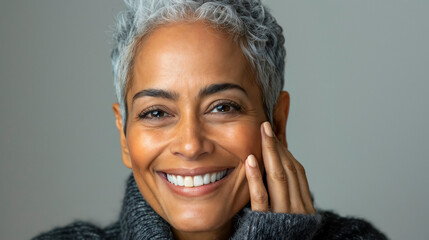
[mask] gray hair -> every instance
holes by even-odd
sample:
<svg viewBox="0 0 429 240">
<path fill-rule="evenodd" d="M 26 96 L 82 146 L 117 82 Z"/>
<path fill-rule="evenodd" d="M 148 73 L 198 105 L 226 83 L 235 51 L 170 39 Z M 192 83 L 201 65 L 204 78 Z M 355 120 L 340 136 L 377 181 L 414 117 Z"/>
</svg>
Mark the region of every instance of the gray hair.
<svg viewBox="0 0 429 240">
<path fill-rule="evenodd" d="M 127 109 L 126 100 L 127 89 L 130 83 L 134 56 L 140 39 L 158 26 L 164 24 L 182 21 L 205 21 L 215 28 L 227 32 L 238 42 L 240 47 L 256 74 L 256 82 L 261 91 L 264 110 L 267 118 L 272 124 L 273 120 L 273 110 L 284 84 L 284 70 L 286 51 L 284 47 L 284 38 L 281 27 L 260 0 L 124 0 L 128 9 L 122 12 L 118 16 L 113 42 L 113 49 L 111 55 L 116 95 L 121 111 L 124 133 L 126 132 Z"/>
</svg>

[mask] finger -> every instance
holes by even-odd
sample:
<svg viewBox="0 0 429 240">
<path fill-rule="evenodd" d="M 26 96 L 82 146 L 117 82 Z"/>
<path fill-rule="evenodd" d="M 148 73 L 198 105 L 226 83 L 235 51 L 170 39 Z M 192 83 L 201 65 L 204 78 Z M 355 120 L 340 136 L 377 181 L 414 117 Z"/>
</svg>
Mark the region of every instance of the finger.
<svg viewBox="0 0 429 240">
<path fill-rule="evenodd" d="M 263 183 L 262 175 L 258 166 L 256 158 L 252 155 L 249 155 L 246 161 L 245 167 L 246 171 L 246 175 L 249 187 L 252 211 L 261 211 L 265 212 L 268 211 L 268 197 L 266 189 Z"/>
<path fill-rule="evenodd" d="M 308 181 L 307 179 L 305 170 L 301 163 L 298 162 L 290 152 L 286 148 L 285 150 L 285 154 L 289 156 L 289 158 L 293 160 L 295 167 L 296 168 L 299 182 L 300 191 L 302 199 L 306 213 L 310 213 L 314 215 L 315 211 L 309 187 Z"/>
<path fill-rule="evenodd" d="M 290 211 L 289 189 L 288 184 L 289 178 L 282 164 L 279 154 L 279 146 L 271 128 L 270 123 L 264 122 L 261 127 L 262 143 L 262 150 L 263 160 L 265 167 L 267 178 L 268 191 L 269 193 L 271 207 L 271 211 L 281 213 L 285 213 Z"/>
<path fill-rule="evenodd" d="M 276 169 L 282 169 L 286 175 L 286 180 L 288 190 L 289 198 L 289 212 L 294 213 L 305 213 L 306 211 L 301 192 L 300 179 L 296 163 L 298 163 L 295 158 L 291 155 L 286 154 L 287 150 L 284 144 L 277 139 L 274 135 L 271 128 L 270 124 L 267 122 L 263 124 L 264 134 L 267 138 L 267 142 L 268 144 L 267 148 L 271 148 L 275 149 L 280 162 L 281 166 L 276 166 Z M 269 187 L 270 197 L 271 199 L 271 190 Z M 265 155 L 264 157 L 264 163 L 265 161 Z M 272 147 L 268 146 L 271 145 Z"/>
<path fill-rule="evenodd" d="M 304 202 L 301 193 L 301 188 L 299 174 L 293 156 L 287 154 L 287 149 L 282 146 L 280 153 L 280 158 L 283 166 L 288 177 L 288 184 L 290 200 L 290 213 L 305 213 L 306 211 Z"/>
</svg>

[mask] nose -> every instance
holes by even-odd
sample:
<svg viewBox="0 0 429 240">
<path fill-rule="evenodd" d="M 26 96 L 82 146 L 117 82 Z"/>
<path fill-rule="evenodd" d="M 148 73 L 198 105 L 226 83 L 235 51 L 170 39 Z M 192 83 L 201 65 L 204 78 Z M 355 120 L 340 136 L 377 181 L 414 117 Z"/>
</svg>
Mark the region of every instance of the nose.
<svg viewBox="0 0 429 240">
<path fill-rule="evenodd" d="M 179 121 L 175 127 L 175 135 L 174 139 L 171 144 L 170 149 L 171 153 L 182 158 L 186 160 L 198 160 L 201 156 L 212 153 L 214 147 L 212 142 L 209 140 L 205 134 L 203 123 L 196 117 L 190 116 L 186 116 Z"/>
</svg>

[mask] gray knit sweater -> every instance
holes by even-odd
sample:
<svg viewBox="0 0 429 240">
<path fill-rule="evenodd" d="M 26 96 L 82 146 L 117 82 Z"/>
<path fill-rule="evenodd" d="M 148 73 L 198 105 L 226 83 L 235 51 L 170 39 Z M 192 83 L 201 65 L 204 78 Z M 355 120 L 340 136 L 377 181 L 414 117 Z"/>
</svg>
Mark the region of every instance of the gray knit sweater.
<svg viewBox="0 0 429 240">
<path fill-rule="evenodd" d="M 369 223 L 363 220 L 352 218 L 347 218 L 341 217 L 331 212 L 323 211 L 318 211 L 318 215 L 308 215 L 252 212 L 247 206 L 234 217 L 234 228 L 235 230 L 231 239 L 283 239 L 287 240 L 294 239 L 387 239 L 384 235 L 378 231 Z M 156 213 L 144 199 L 140 193 L 133 176 L 131 175 L 127 182 L 126 194 L 124 199 L 119 221 L 105 228 L 101 228 L 85 222 L 76 222 L 64 227 L 58 228 L 42 234 L 32 239 L 34 240 L 73 239 L 83 240 L 88 239 L 106 240 L 113 239 L 117 240 L 146 239 L 173 239 L 173 235 L 167 222 Z"/>
</svg>

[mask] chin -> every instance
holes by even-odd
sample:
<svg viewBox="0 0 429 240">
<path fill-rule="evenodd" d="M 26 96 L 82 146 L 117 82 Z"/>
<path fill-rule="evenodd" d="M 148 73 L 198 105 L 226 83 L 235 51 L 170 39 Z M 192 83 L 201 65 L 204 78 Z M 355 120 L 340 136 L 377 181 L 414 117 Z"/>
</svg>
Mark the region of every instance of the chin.
<svg viewBox="0 0 429 240">
<path fill-rule="evenodd" d="M 216 214 L 206 214 L 199 212 L 198 213 L 192 212 L 187 212 L 182 215 L 175 216 L 175 218 L 169 221 L 170 225 L 175 229 L 179 231 L 186 232 L 209 232 L 214 231 L 221 228 L 231 221 L 233 216 L 227 216 L 224 214 L 214 213 Z"/>
<path fill-rule="evenodd" d="M 224 228 L 230 225 L 234 216 L 244 207 L 249 200 L 244 193 L 238 197 L 214 201 L 210 201 L 210 203 L 201 203 L 191 202 L 188 204 L 182 204 L 174 208 L 176 209 L 170 209 L 170 216 L 166 216 L 167 220 L 174 229 L 184 232 L 209 232 Z"/>
</svg>

